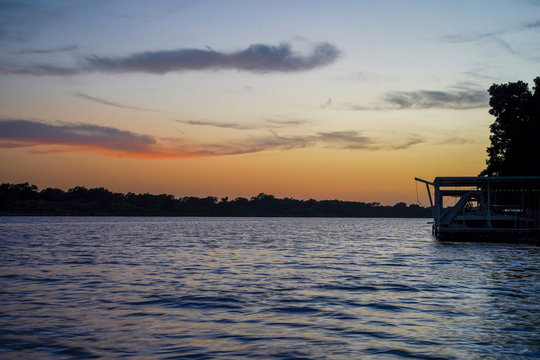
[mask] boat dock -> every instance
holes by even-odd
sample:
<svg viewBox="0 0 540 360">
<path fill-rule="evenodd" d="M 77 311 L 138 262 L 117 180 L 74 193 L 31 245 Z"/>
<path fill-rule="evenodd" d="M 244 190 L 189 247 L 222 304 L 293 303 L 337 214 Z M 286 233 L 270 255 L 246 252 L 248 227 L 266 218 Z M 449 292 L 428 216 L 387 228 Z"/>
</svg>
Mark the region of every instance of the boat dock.
<svg viewBox="0 0 540 360">
<path fill-rule="evenodd" d="M 466 240 L 505 241 L 523 240 L 540 241 L 540 176 L 502 176 L 498 177 L 436 177 L 432 182 L 418 178 L 414 180 L 425 184 L 434 218 L 432 232 L 439 240 L 461 241 Z M 455 204 L 447 205 L 449 198 L 454 198 Z"/>
</svg>

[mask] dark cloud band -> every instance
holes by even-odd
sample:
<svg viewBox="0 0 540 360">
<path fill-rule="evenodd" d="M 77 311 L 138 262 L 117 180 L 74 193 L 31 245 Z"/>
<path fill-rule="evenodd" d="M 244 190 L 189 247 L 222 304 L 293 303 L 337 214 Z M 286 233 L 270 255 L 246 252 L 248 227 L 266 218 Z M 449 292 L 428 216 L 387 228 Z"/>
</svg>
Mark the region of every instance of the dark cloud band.
<svg viewBox="0 0 540 360">
<path fill-rule="evenodd" d="M 150 145 L 154 144 L 155 140 L 149 136 L 136 134 L 131 132 L 114 128 L 87 124 L 53 124 L 21 119 L 6 119 L 0 121 L 0 139 L 6 142 L 20 144 L 20 146 L 30 146 L 44 144 L 91 146 L 113 150 L 132 151 L 146 151 Z"/>
<path fill-rule="evenodd" d="M 327 43 L 321 43 L 314 46 L 310 54 L 306 55 L 301 55 L 294 52 L 289 44 L 283 43 L 277 46 L 261 44 L 255 44 L 250 46 L 245 50 L 229 53 L 218 52 L 211 49 L 183 49 L 160 51 L 150 51 L 137 53 L 122 57 L 106 57 L 94 55 L 83 58 L 79 66 L 75 67 L 60 67 L 46 64 L 26 67 L 0 65 L 0 73 L 11 74 L 42 75 L 72 75 L 91 72 L 120 73 L 135 72 L 155 74 L 163 74 L 171 72 L 218 70 L 236 70 L 257 73 L 280 72 L 294 72 L 305 71 L 330 64 L 338 58 L 340 52 L 334 45 Z"/>
<path fill-rule="evenodd" d="M 28 49 L 22 50 L 17 52 L 17 54 L 51 54 L 63 52 L 67 52 L 74 51 L 78 49 L 78 46 L 72 45 L 63 47 L 58 48 L 40 49 Z"/>
</svg>

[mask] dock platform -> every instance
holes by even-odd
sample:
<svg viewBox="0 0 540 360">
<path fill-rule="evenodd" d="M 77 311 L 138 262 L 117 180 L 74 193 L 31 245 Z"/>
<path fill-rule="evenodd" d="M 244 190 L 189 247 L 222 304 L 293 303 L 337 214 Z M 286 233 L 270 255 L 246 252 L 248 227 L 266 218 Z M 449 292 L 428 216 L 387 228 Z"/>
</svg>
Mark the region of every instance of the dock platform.
<svg viewBox="0 0 540 360">
<path fill-rule="evenodd" d="M 441 240 L 460 241 L 476 240 L 493 241 L 540 241 L 540 176 L 501 176 L 499 177 L 436 177 L 432 182 L 418 178 L 414 179 L 426 185 L 433 216 L 433 223 L 432 234 Z M 450 198 L 454 198 L 455 204 L 447 205 Z"/>
</svg>

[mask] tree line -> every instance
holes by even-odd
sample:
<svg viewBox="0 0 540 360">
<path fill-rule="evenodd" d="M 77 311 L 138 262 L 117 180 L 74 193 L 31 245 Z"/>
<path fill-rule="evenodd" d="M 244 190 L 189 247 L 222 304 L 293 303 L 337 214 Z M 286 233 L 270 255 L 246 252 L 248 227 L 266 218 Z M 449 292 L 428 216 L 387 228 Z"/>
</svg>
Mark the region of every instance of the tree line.
<svg viewBox="0 0 540 360">
<path fill-rule="evenodd" d="M 198 216 L 269 217 L 400 217 L 408 218 L 431 216 L 431 209 L 414 204 L 408 205 L 401 201 L 392 206 L 386 206 L 376 202 L 367 203 L 361 202 L 333 200 L 300 200 L 289 198 L 277 198 L 272 195 L 261 193 L 249 199 L 240 197 L 230 201 L 227 197 L 219 200 L 215 197 L 186 197 L 176 198 L 172 195 L 163 194 L 157 195 L 149 194 L 115 193 L 101 187 L 88 189 L 79 185 L 66 191 L 56 188 L 47 188 L 40 190 L 34 185 L 28 183 L 16 184 L 5 183 L 0 185 L 0 215 L 46 215 L 69 216 Z"/>
</svg>

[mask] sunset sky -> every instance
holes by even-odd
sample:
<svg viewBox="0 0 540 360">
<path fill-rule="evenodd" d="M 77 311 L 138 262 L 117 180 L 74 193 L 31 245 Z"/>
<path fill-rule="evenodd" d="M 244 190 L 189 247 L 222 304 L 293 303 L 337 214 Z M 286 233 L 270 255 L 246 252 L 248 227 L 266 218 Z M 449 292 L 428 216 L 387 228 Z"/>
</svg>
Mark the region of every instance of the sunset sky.
<svg viewBox="0 0 540 360">
<path fill-rule="evenodd" d="M 415 176 L 431 180 L 436 176 L 475 176 L 484 168 L 491 124 L 487 90 L 492 84 L 521 80 L 529 83 L 540 74 L 540 2 L 535 0 L 477 1 L 374 1 L 203 1 L 12 1 L 0 1 L 0 183 L 30 182 L 40 188 L 104 187 L 113 191 L 187 196 L 250 197 L 262 192 L 281 197 L 352 200 L 387 204 L 416 202 Z M 420 199 L 426 205 L 423 186 Z"/>
</svg>

